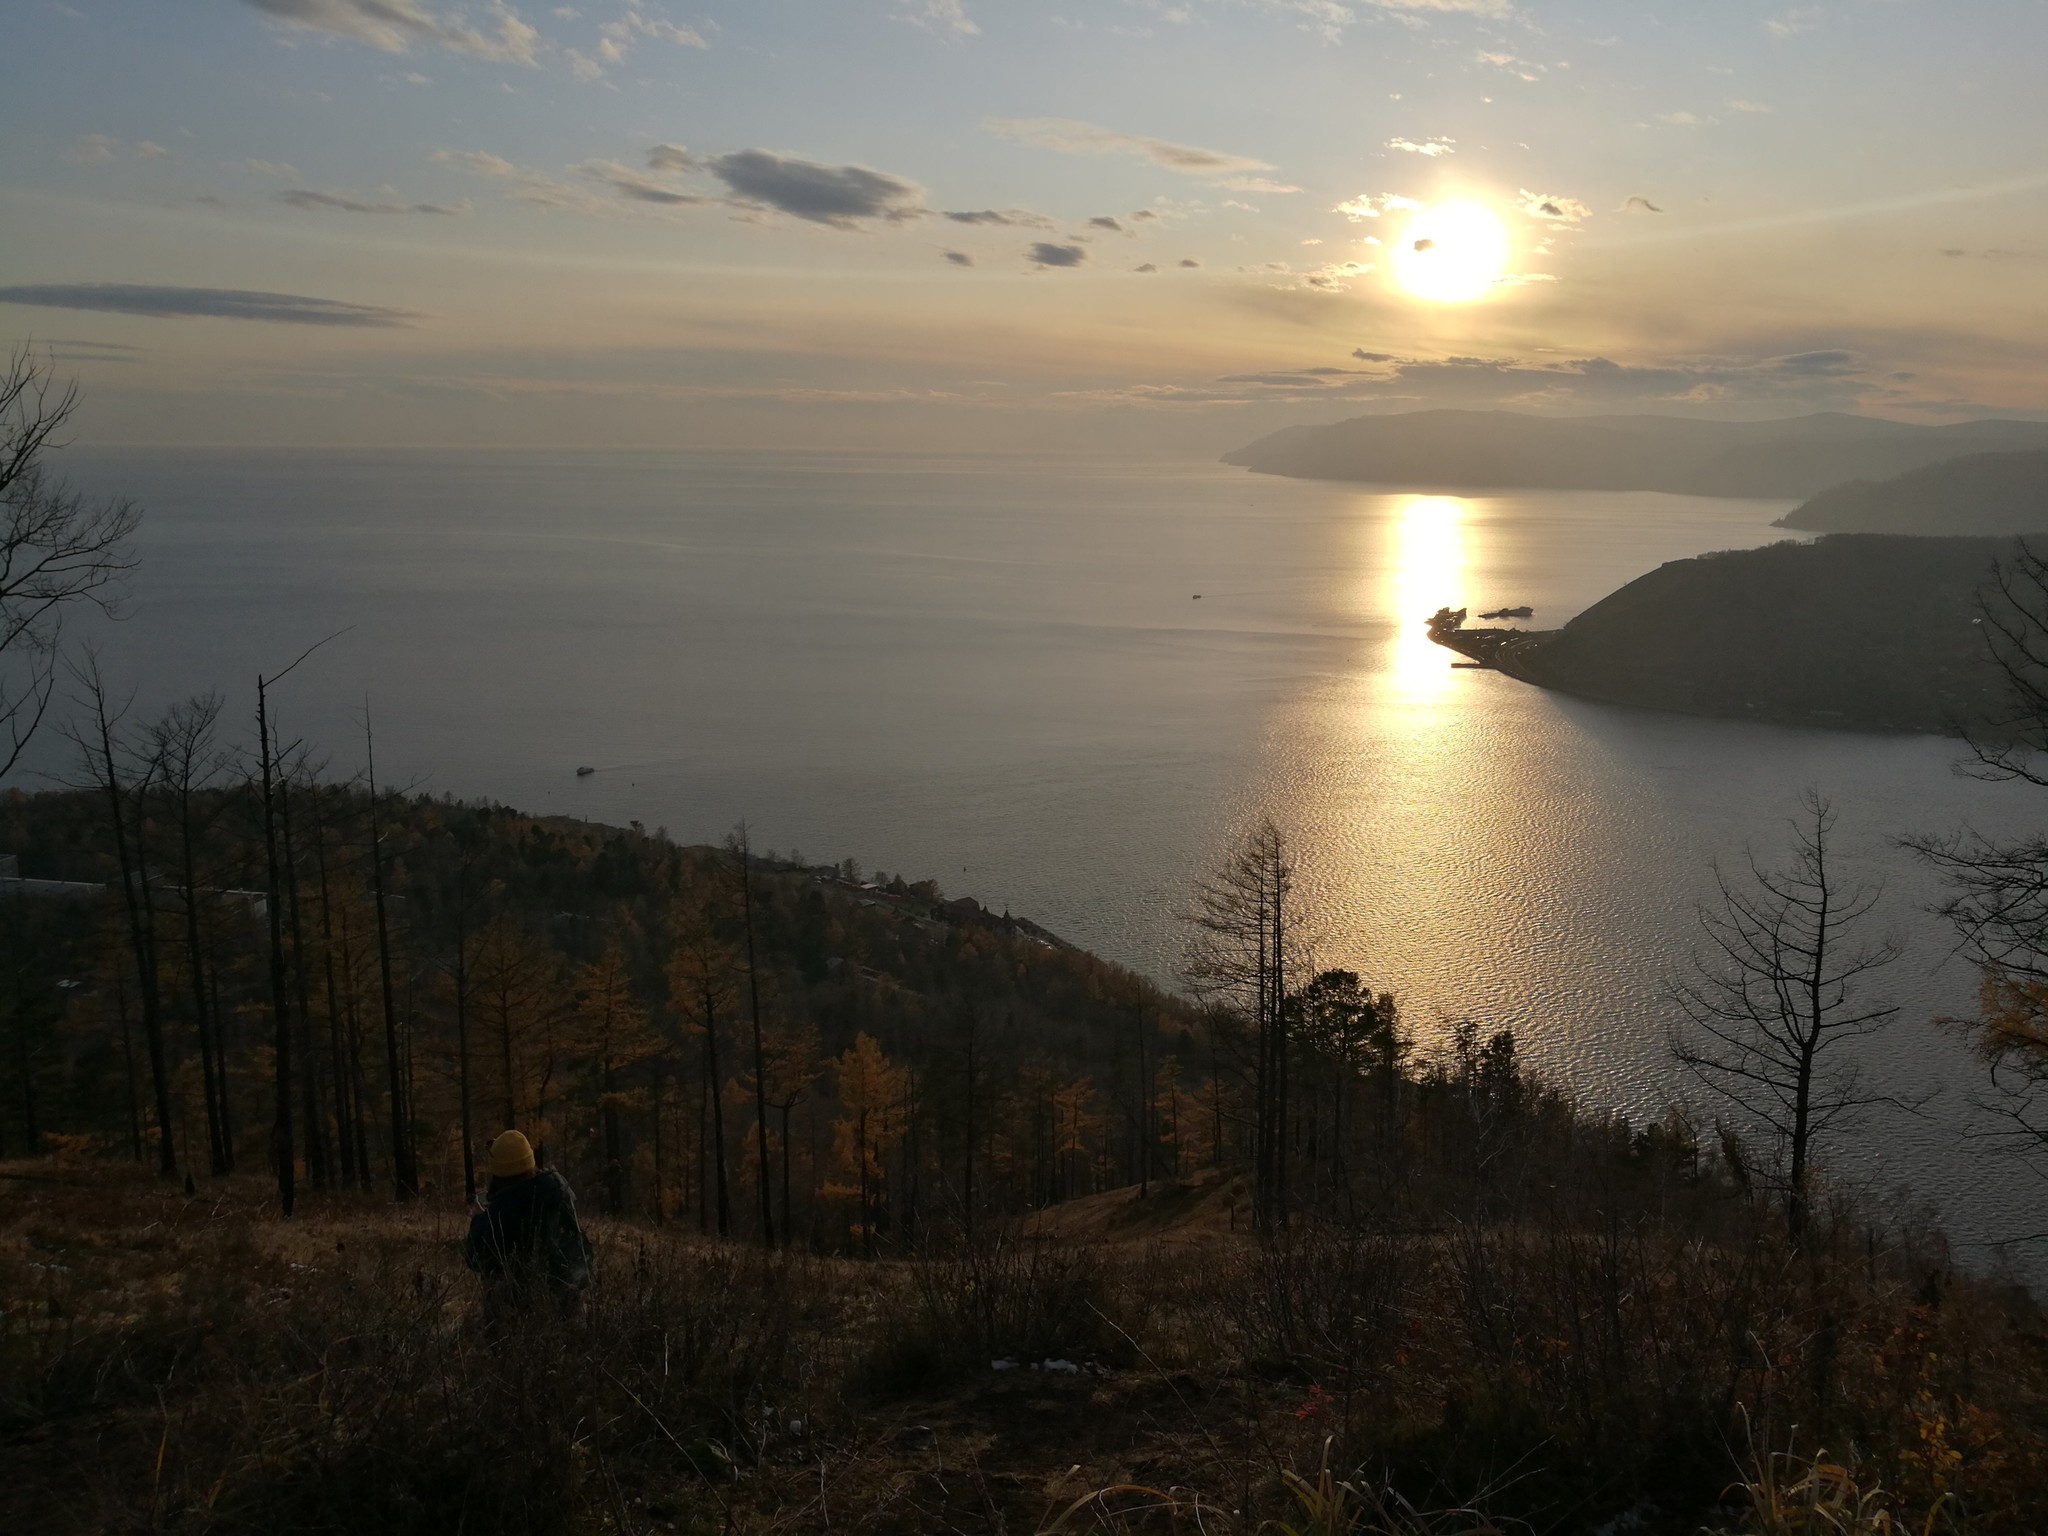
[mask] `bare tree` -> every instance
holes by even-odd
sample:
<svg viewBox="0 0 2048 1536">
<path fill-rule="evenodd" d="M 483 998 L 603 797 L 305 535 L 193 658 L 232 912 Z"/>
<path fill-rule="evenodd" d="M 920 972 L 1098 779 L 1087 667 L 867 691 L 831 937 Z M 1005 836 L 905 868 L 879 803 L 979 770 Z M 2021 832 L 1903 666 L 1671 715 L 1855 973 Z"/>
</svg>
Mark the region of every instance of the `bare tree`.
<svg viewBox="0 0 2048 1536">
<path fill-rule="evenodd" d="M 1686 1020 L 1673 1032 L 1673 1054 L 1704 1086 L 1771 1131 L 1782 1159 L 1787 1227 L 1796 1242 L 1806 1226 L 1814 1144 L 1860 1109 L 1897 1100 L 1864 1091 L 1851 1047 L 1892 1020 L 1897 1006 L 1863 999 L 1865 979 L 1901 954 L 1894 940 L 1863 940 L 1861 930 L 1882 895 L 1879 885 L 1846 883 L 1829 861 L 1835 814 L 1826 798 L 1811 789 L 1802 795 L 1792 859 L 1782 868 L 1766 869 L 1751 852 L 1747 857 L 1748 880 L 1733 881 L 1716 865 L 1718 905 L 1700 910 L 1709 945 L 1696 978 L 1673 989 Z"/>
<path fill-rule="evenodd" d="M 1290 1035 L 1288 1006 L 1290 969 L 1305 952 L 1303 914 L 1294 900 L 1295 865 L 1286 839 L 1274 823 L 1266 819 L 1239 840 L 1217 871 L 1197 884 L 1194 907 L 1184 917 L 1192 928 L 1185 972 L 1198 996 L 1224 1007 L 1249 1026 L 1252 1037 L 1254 1211 L 1260 1229 L 1268 1231 L 1284 1219 L 1287 1194 Z"/>
<path fill-rule="evenodd" d="M 80 400 L 75 386 L 56 383 L 48 360 L 22 345 L 0 367 L 0 776 L 15 766 L 43 718 L 54 693 L 62 625 L 68 611 L 82 602 L 111 613 L 119 579 L 135 565 L 128 542 L 139 522 L 139 511 L 127 500 L 90 501 L 54 479 L 45 459 Z"/>
<path fill-rule="evenodd" d="M 143 841 L 149 788 L 160 761 L 148 756 L 138 770 L 130 765 L 133 756 L 118 734 L 125 707 L 114 705 L 95 656 L 90 651 L 74 669 L 88 721 L 70 728 L 94 792 L 105 797 L 131 954 L 136 971 L 157 1123 L 160 1173 L 167 1177 L 177 1173 L 170 1091 L 170 1067 L 166 1047 L 160 991 L 154 896 Z"/>
<path fill-rule="evenodd" d="M 757 1182 L 762 1245 L 772 1249 L 776 1244 L 771 1195 L 772 1183 L 767 1124 L 767 1079 L 752 897 L 752 860 L 749 829 L 743 820 L 727 838 L 727 848 L 735 858 L 745 950 L 751 1023 L 758 1174 Z"/>
<path fill-rule="evenodd" d="M 211 1172 L 217 1176 L 231 1171 L 233 1159 L 224 1116 L 226 1068 L 208 998 L 209 951 L 205 931 L 218 896 L 201 885 L 199 849 L 220 813 L 221 799 L 207 794 L 225 766 L 216 736 L 223 702 L 217 693 L 207 693 L 172 706 L 149 728 L 150 754 L 158 766 L 159 789 L 173 828 L 191 1007 L 200 1053 Z"/>
<path fill-rule="evenodd" d="M 1907 838 L 1906 843 L 1944 874 L 1950 893 L 1937 910 L 1956 928 L 1959 951 L 1981 968 L 1981 1015 L 1951 1022 L 1969 1037 L 1990 1070 L 1988 1104 L 2019 1149 L 2040 1159 L 2048 1149 L 2048 988 L 2048 836 L 2038 832 L 2000 841 L 1969 831 Z M 1997 563 L 1979 597 L 1979 619 L 1998 702 L 1984 718 L 1964 723 L 1968 754 L 1956 767 L 1960 773 L 1994 782 L 2016 781 L 2048 789 L 2048 559 L 2024 541 Z"/>
</svg>

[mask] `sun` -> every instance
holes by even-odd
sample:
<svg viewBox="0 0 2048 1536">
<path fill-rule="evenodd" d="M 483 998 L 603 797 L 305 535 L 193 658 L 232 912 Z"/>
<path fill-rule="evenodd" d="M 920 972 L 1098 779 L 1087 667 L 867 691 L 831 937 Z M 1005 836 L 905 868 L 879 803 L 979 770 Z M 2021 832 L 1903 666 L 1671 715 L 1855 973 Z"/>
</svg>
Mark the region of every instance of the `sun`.
<svg viewBox="0 0 2048 1536">
<path fill-rule="evenodd" d="M 1506 271 L 1510 254 L 1507 229 L 1491 210 L 1473 202 L 1451 202 L 1430 207 L 1414 215 L 1396 242 L 1391 253 L 1395 278 L 1406 292 L 1418 298 L 1443 303 L 1467 302 L 1488 292 Z"/>
</svg>

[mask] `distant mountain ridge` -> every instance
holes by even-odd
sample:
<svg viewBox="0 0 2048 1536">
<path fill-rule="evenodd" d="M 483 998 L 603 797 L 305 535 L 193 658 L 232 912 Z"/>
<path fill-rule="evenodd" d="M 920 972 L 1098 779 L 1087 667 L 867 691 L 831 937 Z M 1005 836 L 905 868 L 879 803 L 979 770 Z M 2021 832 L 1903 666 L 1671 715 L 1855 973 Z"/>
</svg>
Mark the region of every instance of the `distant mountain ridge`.
<svg viewBox="0 0 2048 1536">
<path fill-rule="evenodd" d="M 1282 429 L 1222 457 L 1226 463 L 1273 475 L 1445 490 L 1543 489 L 1628 490 L 1739 497 L 1808 497 L 1849 480 L 1878 480 L 1965 455 L 2048 449 L 2048 423 L 1990 419 L 1928 427 L 1836 412 L 1766 421 L 1728 422 L 1644 414 L 1556 418 L 1501 411 L 1430 410 Z"/>
<path fill-rule="evenodd" d="M 1856 480 L 1825 490 L 1778 520 L 1775 526 L 1823 532 L 1857 532 L 1949 536 L 2048 535 L 2048 449 L 2031 451 L 1978 453 L 1925 466 L 1884 481 Z"/>
</svg>

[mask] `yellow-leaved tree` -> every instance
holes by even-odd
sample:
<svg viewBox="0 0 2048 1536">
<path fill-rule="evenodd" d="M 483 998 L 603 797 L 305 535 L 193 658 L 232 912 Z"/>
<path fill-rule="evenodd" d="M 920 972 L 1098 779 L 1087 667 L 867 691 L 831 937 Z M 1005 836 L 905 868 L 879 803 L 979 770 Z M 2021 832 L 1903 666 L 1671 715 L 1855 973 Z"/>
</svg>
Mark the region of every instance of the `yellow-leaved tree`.
<svg viewBox="0 0 2048 1536">
<path fill-rule="evenodd" d="M 850 1183 L 833 1188 L 832 1193 L 857 1198 L 857 1217 L 852 1229 L 866 1257 L 873 1257 L 876 1226 L 882 1212 L 885 1155 L 902 1133 L 900 1107 L 903 1090 L 903 1072 L 891 1064 L 874 1037 L 862 1032 L 835 1063 L 841 1117 L 834 1126 L 838 1164 Z"/>
</svg>

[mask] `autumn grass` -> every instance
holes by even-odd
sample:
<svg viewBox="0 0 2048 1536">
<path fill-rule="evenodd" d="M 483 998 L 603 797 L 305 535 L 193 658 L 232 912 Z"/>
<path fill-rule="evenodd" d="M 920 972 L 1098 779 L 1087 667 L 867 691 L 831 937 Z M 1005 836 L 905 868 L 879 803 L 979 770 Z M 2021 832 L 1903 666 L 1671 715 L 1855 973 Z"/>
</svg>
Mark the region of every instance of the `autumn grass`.
<svg viewBox="0 0 2048 1536">
<path fill-rule="evenodd" d="M 454 1211 L 321 1199 L 280 1223 L 255 1179 L 218 1181 L 193 1197 L 137 1173 L 46 1163 L 0 1166 L 0 1472 L 10 1530 L 214 1532 L 1199 1531 L 1218 1536 L 1473 1536 L 1480 1532 L 1644 1531 L 2015 1533 L 2033 1531 L 2048 1500 L 2048 1345 L 2029 1303 L 2012 1292 L 1947 1277 L 1934 1250 L 1844 1227 L 1793 1251 L 1764 1224 L 1705 1237 L 1666 1224 L 1518 1221 L 1399 1232 L 1302 1228 L 1263 1245 L 1240 1236 L 1077 1244 L 1018 1226 L 880 1261 L 765 1253 L 668 1229 L 596 1223 L 601 1275 L 581 1316 L 494 1335 L 480 1323 Z"/>
</svg>

